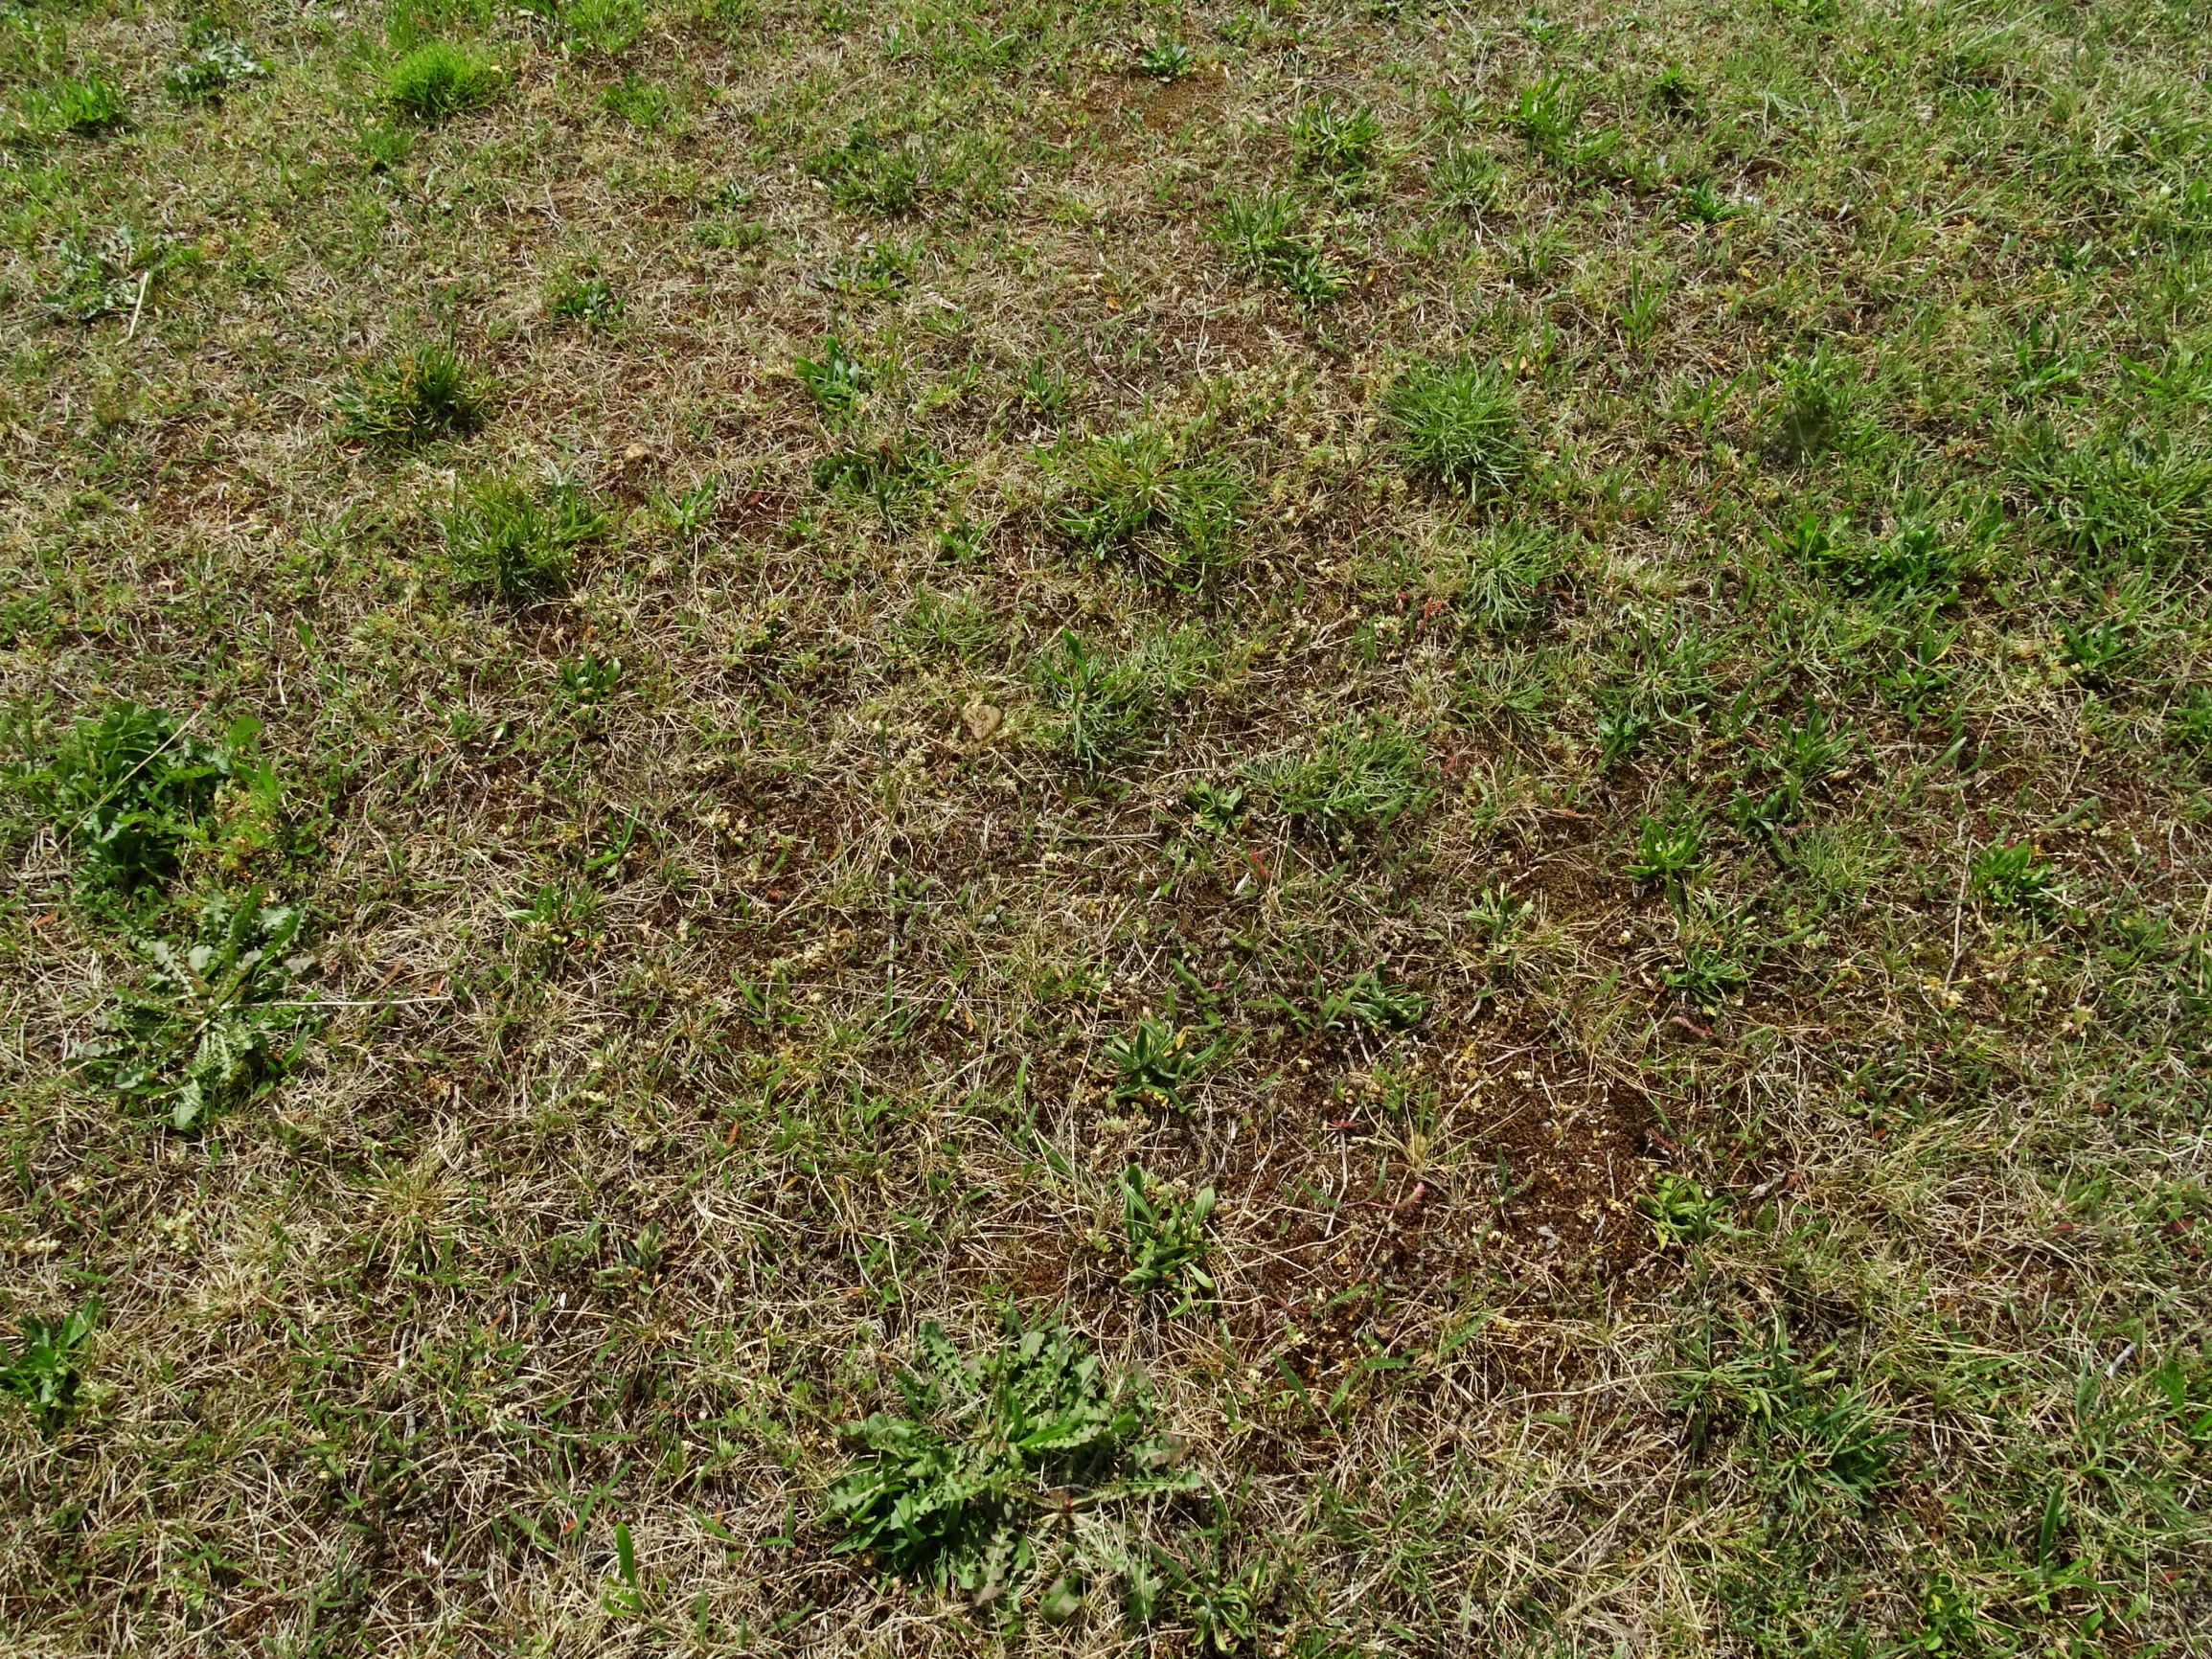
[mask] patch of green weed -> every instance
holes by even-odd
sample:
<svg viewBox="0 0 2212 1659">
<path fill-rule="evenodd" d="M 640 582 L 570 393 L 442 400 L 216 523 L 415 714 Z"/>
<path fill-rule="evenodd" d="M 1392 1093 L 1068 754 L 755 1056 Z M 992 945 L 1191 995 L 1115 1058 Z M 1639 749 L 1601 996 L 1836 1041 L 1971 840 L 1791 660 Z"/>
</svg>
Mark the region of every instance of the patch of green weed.
<svg viewBox="0 0 2212 1659">
<path fill-rule="evenodd" d="M 195 26 L 187 35 L 188 54 L 171 65 L 164 80 L 165 90 L 179 103 L 191 105 L 218 102 L 227 91 L 246 82 L 267 77 L 270 67 L 258 57 L 235 35 Z"/>
<path fill-rule="evenodd" d="M 137 943 L 149 966 L 146 981 L 125 993 L 110 1021 L 111 1036 L 86 1055 L 89 1068 L 121 1097 L 184 1133 L 200 1129 L 216 1115 L 245 1103 L 288 1069 L 313 1022 L 310 1006 L 288 997 L 295 976 L 310 960 L 295 953 L 305 916 L 300 906 L 266 904 L 258 887 L 236 898 L 218 894 L 204 902 L 190 939 L 143 938 Z"/>
<path fill-rule="evenodd" d="M 1053 1522 L 1057 1493 L 1072 1493 L 1093 1513 L 1141 1493 L 1189 1484 L 1172 1471 L 1173 1457 L 1164 1442 L 1150 1436 L 1150 1406 L 1133 1385 L 1115 1377 L 1064 1329 L 1010 1326 L 1000 1342 L 965 1359 L 934 1321 L 920 1330 L 918 1365 L 897 1373 L 901 1410 L 876 1413 L 843 1431 L 855 1449 L 855 1466 L 829 1489 L 828 1513 L 844 1534 L 837 1550 L 863 1553 L 890 1571 L 946 1591 L 958 1589 L 976 1605 L 1024 1606 L 1071 1583 Z"/>
<path fill-rule="evenodd" d="M 57 1321 L 28 1315 L 21 1321 L 19 1346 L 0 1372 L 0 1395 L 18 1400 L 48 1432 L 65 1420 L 79 1402 L 83 1354 L 100 1321 L 101 1304 L 93 1298 Z"/>
<path fill-rule="evenodd" d="M 166 882 L 174 874 L 186 846 L 237 765 L 238 746 L 202 739 L 173 715 L 124 701 L 69 728 L 49 763 L 28 779 L 32 797 L 53 820 L 57 839 L 76 854 L 84 886 L 128 893 Z M 251 727 L 239 726 L 239 742 L 247 740 Z"/>
</svg>

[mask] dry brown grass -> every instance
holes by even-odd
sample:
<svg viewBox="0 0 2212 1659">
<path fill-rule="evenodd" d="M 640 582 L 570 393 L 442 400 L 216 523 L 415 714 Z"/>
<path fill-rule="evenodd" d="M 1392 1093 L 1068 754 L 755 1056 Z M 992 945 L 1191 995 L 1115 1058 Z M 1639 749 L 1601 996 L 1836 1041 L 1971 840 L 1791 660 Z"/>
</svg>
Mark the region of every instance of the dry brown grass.
<svg viewBox="0 0 2212 1659">
<path fill-rule="evenodd" d="M 2115 421 L 2201 444 L 2203 398 L 2144 395 L 2126 366 L 2204 350 L 2202 230 L 2173 224 L 2208 154 L 2183 109 L 2205 66 L 2179 12 L 1898 11 L 1393 12 L 1313 5 L 1247 13 L 953 12 L 658 8 L 612 58 L 524 15 L 407 14 L 498 58 L 503 94 L 373 170 L 360 151 L 396 18 L 231 16 L 275 73 L 207 110 L 163 104 L 181 13 L 37 11 L 10 25 L 9 98 L 110 64 L 138 119 L 118 136 L 7 141 L 2 674 L 24 761 L 123 695 L 220 727 L 250 711 L 287 792 L 281 835 L 206 829 L 171 891 L 125 906 L 75 897 L 71 850 L 26 792 L 9 806 L 0 1302 L 19 1317 L 102 1303 L 72 1416 L 0 1411 L 0 1628 L 11 1652 L 1174 1651 L 1207 1628 L 1197 1589 L 1125 1620 L 1127 1569 L 1152 1550 L 1251 1598 L 1213 1639 L 1265 1652 L 2201 1652 L 2204 1580 L 2204 794 L 2175 714 L 2204 682 L 2201 547 L 2135 566 L 2068 554 L 2017 479 L 2044 413 L 2071 436 Z M 824 1498 L 928 1319 L 983 1348 L 1008 1307 L 1065 1323 L 1151 1396 L 1195 1489 L 1088 1511 L 1063 1537 L 1091 1592 L 1072 1624 L 937 1596 L 839 1553 Z M 193 895 L 256 878 L 311 907 L 319 1032 L 275 1087 L 191 1137 L 133 1116 L 78 1064 L 142 967 L 130 933 L 178 933 Z M 1244 480 L 1234 562 L 1181 591 L 1056 530 L 1070 443 L 1149 423 Z M 1985 494 L 2003 521 L 1938 618 L 1955 677 L 1918 725 L 1884 686 L 1907 616 L 1769 548 L 1808 510 L 1883 534 L 1919 489 L 1956 540 Z M 1464 352 L 1508 365 L 1538 478 L 1503 508 L 1451 501 L 1401 467 L 1381 393 L 1405 362 Z M 610 514 L 563 593 L 486 602 L 448 580 L 444 518 L 476 481 L 562 477 Z M 1423 807 L 1335 846 L 1280 808 L 1266 772 L 1345 719 L 1416 732 Z M 333 402 L 362 365 L 446 337 L 491 389 L 481 434 L 407 451 L 344 442 Z M 1214 1306 L 1180 1319 L 1120 1286 L 1120 1179 L 1132 1159 L 1190 1193 L 1211 1185 Z M 1229 199 L 1294 189 L 1347 291 L 1318 307 L 1235 273 L 1213 230 Z M 1093 774 L 1071 762 L 1038 664 L 1070 629 L 1149 688 L 1133 745 Z M 1777 852 L 1726 816 L 1810 699 L 1855 734 Z M 48 314 L 70 247 L 124 223 L 177 240 L 134 305 L 82 324 Z M 1103 1047 L 1152 1013 L 1227 1041 L 1177 1109 L 1112 1100 Z M 1550 532 L 1562 565 L 1508 637 L 1463 625 L 1471 560 L 1506 516 Z M 889 218 L 838 208 L 818 171 L 858 121 L 916 135 L 922 198 Z M 1516 125 L 1520 92 L 1563 66 L 1643 172 L 1552 162 Z M 1381 117 L 1372 178 L 1338 190 L 1297 170 L 1292 114 L 1323 90 Z M 1699 910 L 1621 874 L 1642 821 L 1693 801 L 1707 812 Z M 1835 355 L 1861 442 L 1796 462 L 1774 441 L 1815 345 Z M 2064 877 L 2064 904 L 2041 917 L 1975 898 L 1976 854 L 2032 837 Z M 1410 1031 L 1315 1026 L 1320 999 L 1370 968 L 1427 998 Z M 2012 338 L 2049 316 L 2084 362 L 2075 404 L 2021 395 Z M 2109 680 L 2067 670 L 2057 628 L 2130 603 L 2135 654 Z M 1499 205 L 1472 218 L 1435 206 L 1429 176 L 1449 141 L 1497 156 Z M 793 370 L 835 334 L 872 372 L 855 413 L 826 416 Z M 835 453 L 947 471 L 871 499 L 816 472 Z M 1664 712 L 1637 753 L 1605 756 L 1607 696 L 1640 683 Z M 553 316 L 547 294 L 587 266 L 623 303 L 619 329 Z M 1669 984 L 1708 933 L 1748 975 L 1718 997 Z M 1166 85 L 1127 73 L 1134 44 L 1175 27 L 1198 63 Z M 625 74 L 671 92 L 657 131 L 603 106 Z M 1681 696 L 1660 658 L 1683 636 L 1709 641 L 1708 690 Z M 586 653 L 622 666 L 604 699 L 579 710 L 559 676 Z M 1854 1410 L 1886 1447 L 1865 1490 L 1841 1490 Z M 1194 824 L 1198 784 L 1245 790 L 1234 828 Z M 1679 190 L 1708 177 L 1732 220 L 1699 225 Z M 641 1602 L 622 1602 L 614 1524 L 634 1535 Z M 1648 332 L 1621 317 L 1650 281 L 1668 295 Z M 712 479 L 715 505 L 681 528 L 667 504 Z M 1699 95 L 1673 112 L 1653 83 L 1675 62 Z"/>
</svg>

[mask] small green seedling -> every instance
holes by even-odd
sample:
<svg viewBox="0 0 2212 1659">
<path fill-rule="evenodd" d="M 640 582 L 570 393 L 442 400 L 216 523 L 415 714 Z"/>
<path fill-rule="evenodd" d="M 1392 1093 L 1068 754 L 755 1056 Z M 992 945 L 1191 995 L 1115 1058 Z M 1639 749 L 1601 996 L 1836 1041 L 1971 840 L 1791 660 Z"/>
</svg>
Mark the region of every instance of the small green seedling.
<svg viewBox="0 0 2212 1659">
<path fill-rule="evenodd" d="M 618 1521 L 613 1528 L 617 1584 L 606 1589 L 602 1604 L 607 1612 L 617 1617 L 638 1618 L 644 1612 L 644 1597 L 640 1582 L 633 1536 L 627 1523 Z"/>
<path fill-rule="evenodd" d="M 1700 870 L 1702 825 L 1693 813 L 1677 813 L 1665 816 L 1645 815 L 1640 823 L 1636 849 L 1624 867 L 1624 873 L 1636 882 L 1660 884 L 1678 900 L 1687 882 Z"/>
<path fill-rule="evenodd" d="M 621 326 L 625 315 L 624 303 L 604 277 L 586 271 L 574 274 L 556 287 L 547 299 L 548 314 L 572 320 L 600 330 L 611 330 Z"/>
<path fill-rule="evenodd" d="M 2194 761 L 2212 759 L 2212 687 L 2200 687 L 2191 691 L 2168 716 L 2166 731 L 2168 746 L 2184 758 Z"/>
<path fill-rule="evenodd" d="M 49 1433 L 64 1420 L 80 1401 L 81 1357 L 99 1322 L 102 1305 L 93 1298 L 57 1321 L 28 1315 L 21 1322 L 20 1344 L 5 1368 L 0 1368 L 0 1395 L 18 1399 Z"/>
<path fill-rule="evenodd" d="M 819 358 L 798 358 L 793 370 L 825 414 L 836 419 L 847 419 L 856 411 L 874 377 L 866 362 L 852 354 L 838 337 L 832 334 L 821 341 Z"/>
<path fill-rule="evenodd" d="M 687 538 L 701 535 L 712 523 L 719 504 L 721 482 L 718 476 L 711 476 L 674 496 L 657 488 L 651 493 L 652 505 L 670 529 Z"/>
<path fill-rule="evenodd" d="M 1652 1190 L 1637 1200 L 1640 1207 L 1652 1220 L 1660 1249 L 1681 1244 L 1701 1242 L 1709 1239 L 1735 1235 L 1738 1231 L 1730 1222 L 1726 1201 L 1720 1194 L 1710 1193 L 1695 1179 L 1667 1170 L 1658 1175 Z"/>
<path fill-rule="evenodd" d="M 1118 1103 L 1148 1102 L 1182 1109 L 1185 1090 L 1220 1055 L 1223 1045 L 1220 1039 L 1201 1048 L 1192 1043 L 1190 1032 L 1161 1017 L 1147 1015 L 1130 1032 L 1107 1039 L 1101 1047 L 1101 1057 L 1115 1075 L 1110 1097 Z"/>
<path fill-rule="evenodd" d="M 1526 929 L 1535 914 L 1534 901 L 1519 898 L 1503 885 L 1484 887 L 1468 915 L 1468 921 L 1487 942 L 1493 953 L 1505 949 Z"/>
<path fill-rule="evenodd" d="M 1428 998 L 1409 988 L 1389 985 L 1378 971 L 1371 969 L 1357 974 L 1344 986 L 1324 997 L 1320 1006 L 1320 1024 L 1327 1029 L 1359 1028 L 1378 1033 L 1408 1030 L 1419 1023 L 1427 1011 Z"/>
<path fill-rule="evenodd" d="M 1123 1279 L 1124 1285 L 1136 1292 L 1172 1291 L 1178 1297 L 1172 1313 L 1178 1316 L 1213 1295 L 1216 1284 L 1202 1265 L 1208 1250 L 1204 1227 L 1217 1203 L 1216 1192 L 1210 1186 L 1190 1198 L 1182 1198 L 1132 1162 L 1124 1171 L 1124 1244 L 1129 1266 Z"/>
<path fill-rule="evenodd" d="M 2015 842 L 1987 848 L 1976 853 L 1970 868 L 1970 890 L 1977 900 L 1995 910 L 2012 910 L 2034 915 L 2045 914 L 2057 904 L 2060 886 L 2058 873 L 2030 842 Z"/>
<path fill-rule="evenodd" d="M 1136 61 L 1139 72 L 1152 79 L 1164 81 L 1174 81 L 1190 74 L 1195 65 L 1195 57 L 1189 47 L 1179 39 L 1170 35 L 1163 35 L 1137 49 Z"/>
<path fill-rule="evenodd" d="M 596 710 L 611 698 L 622 675 L 622 665 L 619 658 L 602 658 L 587 649 L 577 658 L 559 664 L 556 704 L 569 713 L 582 715 Z"/>
<path fill-rule="evenodd" d="M 1185 804 L 1192 811 L 1194 827 L 1202 833 L 1219 836 L 1232 832 L 1246 815 L 1245 792 L 1241 787 L 1202 780 L 1186 793 Z"/>
<path fill-rule="evenodd" d="M 2107 688 L 2125 667 L 2133 649 L 2125 623 L 2109 617 L 2091 623 L 2072 624 L 2062 621 L 2059 625 L 2064 659 L 2088 685 Z"/>
</svg>

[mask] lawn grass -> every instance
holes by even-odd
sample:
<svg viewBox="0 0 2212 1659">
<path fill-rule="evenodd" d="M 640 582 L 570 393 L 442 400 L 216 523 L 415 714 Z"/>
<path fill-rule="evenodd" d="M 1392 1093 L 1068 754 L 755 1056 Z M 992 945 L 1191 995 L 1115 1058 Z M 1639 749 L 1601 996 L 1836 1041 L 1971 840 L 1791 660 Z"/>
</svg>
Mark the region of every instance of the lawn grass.
<svg viewBox="0 0 2212 1659">
<path fill-rule="evenodd" d="M 0 1648 L 11 1653 L 2198 1654 L 2212 1625 L 2212 138 L 2201 6 L 1807 1 L 1536 9 L 1301 0 L 1175 10 L 899 0 L 430 0 L 296 9 L 40 0 L 0 11 Z"/>
</svg>

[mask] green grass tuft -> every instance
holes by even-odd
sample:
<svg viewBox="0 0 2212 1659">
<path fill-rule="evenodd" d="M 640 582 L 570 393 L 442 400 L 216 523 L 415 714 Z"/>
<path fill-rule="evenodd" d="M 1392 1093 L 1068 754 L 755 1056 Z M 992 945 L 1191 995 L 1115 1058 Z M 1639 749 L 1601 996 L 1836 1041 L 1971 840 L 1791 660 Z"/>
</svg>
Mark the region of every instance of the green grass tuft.
<svg viewBox="0 0 2212 1659">
<path fill-rule="evenodd" d="M 490 59 L 448 42 L 431 39 L 407 52 L 392 64 L 386 74 L 385 98 L 393 107 L 421 124 L 433 125 L 490 103 L 498 93 L 501 78 L 498 66 Z"/>
<path fill-rule="evenodd" d="M 1523 478 L 1529 463 L 1509 376 L 1503 370 L 1465 362 L 1419 365 L 1399 375 L 1386 393 L 1385 405 L 1396 426 L 1400 447 L 1408 468 L 1455 491 L 1476 498 L 1512 492 Z"/>
<path fill-rule="evenodd" d="M 1309 750 L 1269 762 L 1255 763 L 1247 771 L 1254 785 L 1270 795 L 1281 810 L 1304 824 L 1307 831 L 1328 845 L 1347 848 L 1357 839 L 1377 834 L 1426 804 L 1432 793 L 1425 757 L 1419 739 L 1388 716 L 1348 719 L 1326 728 Z"/>
<path fill-rule="evenodd" d="M 480 484 L 460 499 L 445 518 L 447 562 L 455 580 L 469 591 L 513 603 L 559 595 L 568 587 L 576 552 L 604 534 L 607 520 L 579 489 L 563 482 L 536 491 L 505 478 Z"/>
<path fill-rule="evenodd" d="M 432 342 L 361 367 L 337 398 L 342 435 L 386 447 L 410 447 L 442 439 L 467 437 L 480 429 L 489 412 L 489 398 L 480 378 L 448 345 Z"/>
<path fill-rule="evenodd" d="M 1056 513 L 1059 528 L 1080 546 L 1099 556 L 1127 550 L 1136 554 L 1147 570 L 1177 583 L 1193 581 L 1231 562 L 1245 503 L 1245 484 L 1232 468 L 1215 457 L 1183 454 L 1162 430 L 1147 424 L 1078 446 L 1066 464 L 1066 489 Z"/>
</svg>

